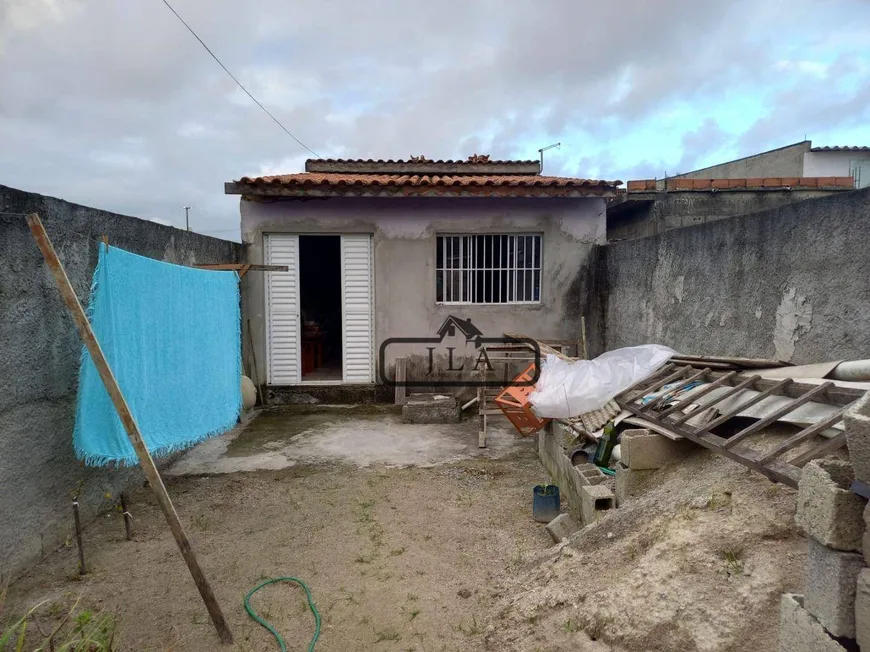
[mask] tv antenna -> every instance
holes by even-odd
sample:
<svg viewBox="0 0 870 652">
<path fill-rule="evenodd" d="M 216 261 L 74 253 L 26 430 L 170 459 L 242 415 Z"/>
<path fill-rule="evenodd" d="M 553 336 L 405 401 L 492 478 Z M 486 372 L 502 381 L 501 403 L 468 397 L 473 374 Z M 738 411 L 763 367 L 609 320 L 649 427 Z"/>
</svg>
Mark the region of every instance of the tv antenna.
<svg viewBox="0 0 870 652">
<path fill-rule="evenodd" d="M 194 207 L 190 206 L 182 206 L 182 207 L 185 211 L 186 230 L 190 232 L 189 219 L 189 210 Z"/>
<path fill-rule="evenodd" d="M 540 161 L 540 167 L 541 173 L 543 173 L 544 161 L 544 152 L 553 148 L 560 149 L 561 147 L 561 142 L 559 142 L 539 149 Z"/>
</svg>

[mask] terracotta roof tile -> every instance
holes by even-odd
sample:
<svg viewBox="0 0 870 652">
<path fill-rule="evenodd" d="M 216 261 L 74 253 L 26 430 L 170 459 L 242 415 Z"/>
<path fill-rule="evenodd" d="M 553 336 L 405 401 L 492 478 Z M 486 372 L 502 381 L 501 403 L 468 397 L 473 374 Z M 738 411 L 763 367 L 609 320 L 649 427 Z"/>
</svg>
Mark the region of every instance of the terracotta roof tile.
<svg viewBox="0 0 870 652">
<path fill-rule="evenodd" d="M 531 164 L 538 164 L 539 160 L 491 160 L 487 157 L 481 157 L 477 160 L 463 159 L 458 159 L 436 160 L 420 157 L 416 159 L 386 159 L 388 160 L 380 159 L 313 159 L 324 163 L 347 164 L 362 164 L 366 163 L 373 164 L 396 164 L 409 165 L 423 163 L 445 164 L 456 165 L 473 163 L 479 165 Z"/>
<path fill-rule="evenodd" d="M 431 190 L 439 194 L 448 194 L 483 189 L 517 191 L 517 194 L 534 195 L 553 194 L 547 191 L 571 191 L 583 194 L 611 194 L 621 181 L 610 181 L 533 175 L 412 175 L 329 173 L 300 173 L 296 174 L 256 177 L 243 177 L 232 185 L 248 186 L 240 194 L 249 194 L 245 190 L 267 190 L 280 191 L 284 189 L 291 191 L 347 191 L 349 195 L 356 192 L 422 190 Z"/>
</svg>

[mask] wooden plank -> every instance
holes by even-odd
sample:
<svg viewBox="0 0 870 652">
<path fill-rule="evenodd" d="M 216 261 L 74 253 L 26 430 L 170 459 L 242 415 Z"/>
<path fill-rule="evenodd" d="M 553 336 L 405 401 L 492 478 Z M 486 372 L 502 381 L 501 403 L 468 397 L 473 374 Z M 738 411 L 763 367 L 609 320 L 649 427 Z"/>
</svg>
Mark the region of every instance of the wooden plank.
<svg viewBox="0 0 870 652">
<path fill-rule="evenodd" d="M 744 389 L 753 385 L 756 381 L 760 380 L 760 376 L 756 375 L 745 379 L 710 403 L 700 406 L 695 410 L 689 412 L 672 421 L 672 425 L 679 425 L 692 418 L 700 410 L 708 409 L 714 405 L 727 399 Z"/>
<path fill-rule="evenodd" d="M 786 387 L 793 380 L 789 379 L 783 379 L 746 401 L 740 404 L 729 412 L 722 414 L 716 419 L 696 429 L 696 433 L 702 430 L 711 430 L 729 420 L 741 412 L 745 410 Z"/>
<path fill-rule="evenodd" d="M 811 438 L 841 420 L 844 414 L 851 405 L 847 405 L 842 407 L 835 413 L 810 426 L 790 437 L 784 442 L 763 456 L 759 461 L 763 463 L 774 459 L 803 442 Z"/>
<path fill-rule="evenodd" d="M 649 403 L 643 406 L 642 410 L 646 413 L 654 410 L 658 406 L 664 403 L 667 397 L 671 396 L 698 379 L 703 377 L 711 371 L 710 368 L 705 368 L 700 371 L 687 378 L 679 383 L 678 386 L 664 393 Z"/>
<path fill-rule="evenodd" d="M 210 615 L 221 641 L 228 644 L 234 641 L 231 632 L 213 592 L 199 564 L 154 462 L 143 440 L 137 424 L 123 395 L 62 265 L 46 233 L 39 216 L 35 213 L 27 216 L 27 221 L 36 242 L 44 257 L 73 320 L 124 426 L 131 443 L 139 459 L 143 472 L 154 492 L 172 533 Z"/>
<path fill-rule="evenodd" d="M 817 395 L 826 391 L 834 383 L 825 383 L 818 386 L 813 390 L 798 398 L 794 399 L 785 405 L 757 421 L 753 424 L 745 428 L 727 440 L 724 446 L 729 448 L 748 437 L 773 423 L 783 416 L 790 413 L 813 398 Z"/>
<path fill-rule="evenodd" d="M 706 367 L 720 371 L 737 370 L 740 368 L 735 365 L 727 363 L 713 362 L 702 360 L 688 360 L 682 359 L 674 361 L 678 364 L 698 368 L 702 368 Z"/>
<path fill-rule="evenodd" d="M 670 423 L 638 413 L 638 408 L 626 402 L 617 400 L 621 407 L 660 427 L 671 430 L 687 439 L 707 448 L 720 455 L 758 472 L 773 480 L 796 488 L 800 477 L 800 471 L 787 464 L 775 462 L 766 466 L 759 463 L 753 459 L 756 453 L 745 446 L 739 446 L 732 449 L 727 449 L 722 446 L 725 440 L 719 436 L 706 432 L 695 432 L 684 426 L 675 427 Z"/>
<path fill-rule="evenodd" d="M 791 379 L 784 379 L 773 386 L 768 388 L 740 404 L 729 412 L 722 414 L 718 418 L 703 426 L 696 429 L 696 431 L 705 430 L 711 430 L 729 420 L 746 409 L 758 403 L 778 391 L 791 382 Z"/>
<path fill-rule="evenodd" d="M 714 389 L 728 382 L 732 377 L 736 375 L 737 371 L 732 371 L 707 384 L 702 387 L 687 397 L 663 411 L 658 415 L 662 418 L 672 413 L 696 402 L 697 399 L 705 395 Z"/>
<path fill-rule="evenodd" d="M 835 384 L 829 388 L 827 394 L 825 402 L 830 405 L 841 406 L 846 405 L 862 397 L 866 390 L 857 388 L 839 386 Z M 792 379 L 792 383 L 785 387 L 783 394 L 792 398 L 799 398 L 800 396 L 818 386 L 818 383 L 814 383 L 800 382 Z M 779 379 L 771 379 L 763 378 L 756 382 L 757 389 L 762 390 L 776 385 Z"/>
<path fill-rule="evenodd" d="M 834 451 L 847 444 L 845 432 L 842 432 L 813 449 L 796 457 L 787 463 L 793 466 L 800 468 L 813 459 Z"/>
<path fill-rule="evenodd" d="M 481 448 L 486 448 L 487 428 L 487 415 L 485 389 L 483 386 L 478 386 L 477 391 L 477 395 L 479 411 L 479 424 L 478 447 Z M 486 378 L 485 370 L 482 374 L 484 382 Z"/>
<path fill-rule="evenodd" d="M 561 352 L 540 341 L 522 334 L 505 332 L 504 336 L 508 338 L 519 339 L 534 340 L 537 344 L 541 357 L 551 354 L 555 355 L 560 358 L 567 361 L 573 361 L 573 359 L 565 355 Z"/>
<path fill-rule="evenodd" d="M 646 384 L 641 390 L 636 392 L 634 396 L 628 399 L 628 393 L 631 392 L 636 385 L 621 393 L 620 396 L 626 397 L 627 400 L 633 402 L 639 399 L 673 381 L 685 375 L 691 368 L 685 366 L 681 366 L 671 374 L 657 380 L 650 384 Z M 649 378 L 643 380 L 643 382 L 647 382 Z"/>
<path fill-rule="evenodd" d="M 196 268 L 205 269 L 216 271 L 239 271 L 247 268 L 247 271 L 274 271 L 285 272 L 289 271 L 289 267 L 285 265 L 265 265 L 241 263 L 222 263 L 218 264 L 198 264 L 192 265 Z"/>
<path fill-rule="evenodd" d="M 242 268 L 238 271 L 239 277 L 240 279 L 244 277 L 248 271 L 250 271 L 253 266 L 251 264 L 247 264 L 242 266 Z"/>
<path fill-rule="evenodd" d="M 735 365 L 745 368 L 759 368 L 763 369 L 787 366 L 790 366 L 785 363 L 774 360 L 724 356 L 704 356 L 700 355 L 696 356 L 688 355 L 683 356 L 679 355 L 672 358 L 680 362 L 688 360 L 699 362 L 721 363 Z"/>
<path fill-rule="evenodd" d="M 407 365 L 407 359 L 404 357 L 400 357 L 396 359 L 395 368 L 395 405 L 404 405 L 407 393 L 406 381 Z"/>
</svg>

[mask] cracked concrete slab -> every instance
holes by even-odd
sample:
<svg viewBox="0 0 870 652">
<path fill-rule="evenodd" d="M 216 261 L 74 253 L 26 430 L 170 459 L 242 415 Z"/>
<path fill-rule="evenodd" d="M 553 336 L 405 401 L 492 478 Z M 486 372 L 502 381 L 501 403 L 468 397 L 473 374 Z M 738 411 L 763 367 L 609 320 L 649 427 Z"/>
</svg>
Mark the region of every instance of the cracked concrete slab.
<svg viewBox="0 0 870 652">
<path fill-rule="evenodd" d="M 288 406 L 264 411 L 248 422 L 225 434 L 205 441 L 184 454 L 165 474 L 177 476 L 281 469 L 301 464 L 337 462 L 366 467 L 378 464 L 397 467 L 438 465 L 473 457 L 497 458 L 512 453 L 524 440 L 506 421 L 492 419 L 488 428 L 487 449 L 477 448 L 477 419 L 469 419 L 456 424 L 405 424 L 401 422 L 401 412 L 394 406 L 319 406 Z"/>
</svg>

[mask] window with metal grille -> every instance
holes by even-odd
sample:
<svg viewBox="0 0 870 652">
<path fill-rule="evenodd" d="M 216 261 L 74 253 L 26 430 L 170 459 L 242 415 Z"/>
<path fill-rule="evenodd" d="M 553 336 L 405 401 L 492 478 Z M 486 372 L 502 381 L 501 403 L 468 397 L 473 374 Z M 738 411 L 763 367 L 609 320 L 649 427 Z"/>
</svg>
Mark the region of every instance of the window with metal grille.
<svg viewBox="0 0 870 652">
<path fill-rule="evenodd" d="M 491 304 L 540 303 L 542 240 L 541 234 L 496 234 L 492 235 L 437 235 L 436 301 L 440 303 Z"/>
</svg>

